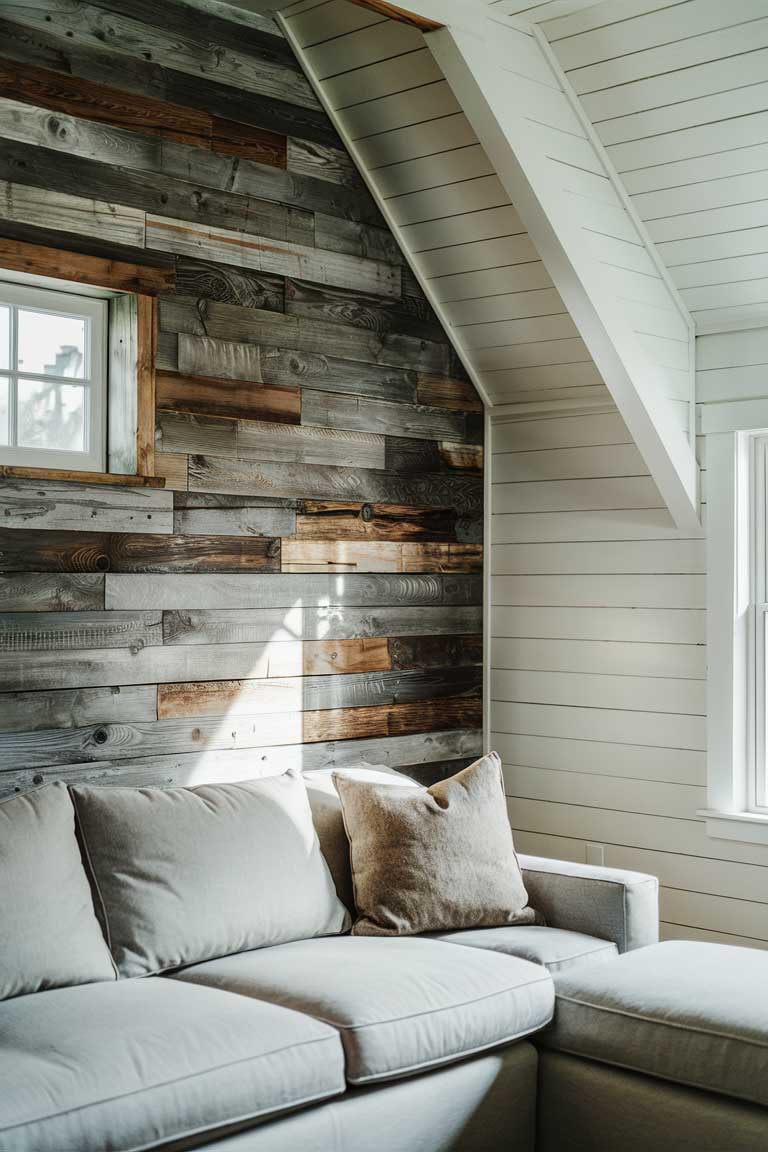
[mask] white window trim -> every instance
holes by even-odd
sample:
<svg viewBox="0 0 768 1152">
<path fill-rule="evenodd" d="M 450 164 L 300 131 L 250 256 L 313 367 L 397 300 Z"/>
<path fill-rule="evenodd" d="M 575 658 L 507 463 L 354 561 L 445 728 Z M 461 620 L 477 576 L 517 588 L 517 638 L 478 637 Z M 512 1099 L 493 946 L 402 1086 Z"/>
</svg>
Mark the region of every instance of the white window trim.
<svg viewBox="0 0 768 1152">
<path fill-rule="evenodd" d="M 107 364 L 107 301 L 99 297 L 13 283 L 3 282 L 0 286 L 0 301 L 34 309 L 65 312 L 87 320 L 89 362 L 88 366 L 86 424 L 87 449 L 83 452 L 69 452 L 37 447 L 31 448 L 0 445 L 0 463 L 15 466 L 29 466 L 44 469 L 103 472 L 106 466 Z M 32 377 L 55 381 L 56 377 Z M 82 383 L 79 381 L 65 379 L 64 383 Z M 0 375 L 7 376 L 6 370 L 0 368 Z"/>
<path fill-rule="evenodd" d="M 707 693 L 707 809 L 698 813 L 706 819 L 707 832 L 711 837 L 768 844 L 768 813 L 756 811 L 753 803 L 757 688 L 754 659 L 754 613 L 752 609 L 753 553 L 755 546 L 754 509 L 751 493 L 755 442 L 767 432 L 763 428 L 709 433 L 706 439 L 707 489 L 707 618 L 708 670 Z"/>
</svg>

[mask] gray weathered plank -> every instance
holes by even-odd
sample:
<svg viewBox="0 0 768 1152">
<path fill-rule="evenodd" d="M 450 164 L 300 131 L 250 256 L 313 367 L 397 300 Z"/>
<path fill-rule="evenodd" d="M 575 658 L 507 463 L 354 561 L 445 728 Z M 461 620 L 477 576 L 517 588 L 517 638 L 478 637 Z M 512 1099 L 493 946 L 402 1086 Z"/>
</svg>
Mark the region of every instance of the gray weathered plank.
<svg viewBox="0 0 768 1152">
<path fill-rule="evenodd" d="M 198 299 L 179 295 L 160 300 L 160 325 L 162 330 L 181 334 L 180 348 L 186 337 L 211 337 L 216 340 L 239 342 L 293 349 L 304 353 L 324 355 L 330 349 L 340 358 L 450 376 L 452 361 L 450 346 L 446 342 L 430 341 L 395 331 L 378 331 L 344 322 L 251 308 L 212 299 Z"/>
<path fill-rule="evenodd" d="M 482 610 L 479 606 L 459 607 L 411 607 L 396 605 L 371 609 L 334 606 L 239 610 L 179 610 L 163 612 L 163 632 L 165 645 L 192 645 L 254 643 L 295 639 L 300 641 L 331 640 L 385 636 L 398 638 L 419 635 L 445 636 L 477 633 L 482 627 Z"/>
<path fill-rule="evenodd" d="M 302 394 L 302 424 L 332 428 L 367 431 L 403 437 L 464 441 L 468 435 L 466 418 L 462 413 L 402 404 L 360 397 L 354 397 L 305 389 Z"/>
<path fill-rule="evenodd" d="M 180 333 L 178 337 L 178 366 L 181 373 L 189 375 L 262 382 L 261 350 L 258 345 L 241 342 L 212 339 L 206 336 L 196 336 Z M 176 306 L 174 301 L 161 304 L 161 323 Z"/>
<path fill-rule="evenodd" d="M 400 266 L 289 242 L 278 242 L 254 233 L 245 234 L 228 229 L 207 227 L 180 220 L 148 214 L 146 218 L 146 247 L 154 250 L 206 259 L 315 282 L 353 288 L 357 286 L 363 291 L 391 296 L 400 295 Z"/>
<path fill-rule="evenodd" d="M 126 688 L 106 687 L 80 691 L 72 687 L 61 691 L 37 692 L 19 690 L 0 693 L 0 732 L 28 732 L 51 729 L 70 729 L 92 724 L 111 723 L 139 723 L 156 719 L 156 689 L 148 684 Z"/>
<path fill-rule="evenodd" d="M 296 528 L 296 502 L 266 497 L 243 497 L 201 493 L 183 492 L 175 495 L 174 530 L 177 534 L 198 535 L 220 535 L 281 537 L 294 535 Z"/>
<path fill-rule="evenodd" d="M 64 779 L 69 783 L 82 782 L 135 786 L 173 786 L 252 779 L 256 776 L 278 774 L 290 769 L 328 775 L 327 786 L 331 787 L 330 772 L 356 766 L 362 762 L 399 769 L 404 765 L 427 765 L 450 758 L 476 757 L 482 754 L 482 732 L 478 729 L 459 729 L 393 737 L 250 748 L 194 752 L 121 759 L 117 762 L 99 761 L 39 770 L 14 766 L 0 773 L 0 797 L 38 786 L 49 780 Z"/>
<path fill-rule="evenodd" d="M 0 576 L 0 612 L 51 612 L 99 610 L 104 608 L 104 576 L 96 573 L 68 574 L 26 573 L 22 575 Z"/>
<path fill-rule="evenodd" d="M 345 359 L 331 355 L 302 352 L 292 348 L 262 347 L 260 361 L 264 382 L 276 386 L 297 386 L 318 390 L 381 398 L 391 401 L 414 402 L 416 398 L 417 372 L 387 365 L 383 366 Z M 168 333 L 174 339 L 178 338 Z"/>
<path fill-rule="evenodd" d="M 156 446 L 158 451 L 180 453 L 197 453 L 207 451 L 216 456 L 237 457 L 237 421 L 229 418 L 209 416 L 187 413 L 178 413 L 160 410 L 157 414 L 157 427 Z"/>
<path fill-rule="evenodd" d="M 284 310 L 284 298 L 285 290 L 283 278 L 218 264 L 186 257 L 176 257 L 176 290 L 180 295 L 217 300 L 252 308 L 271 310 L 280 312 Z"/>
<path fill-rule="evenodd" d="M 472 575 L 300 574 L 225 574 L 212 576 L 192 574 L 167 575 L 117 574 L 107 573 L 105 591 L 107 609 L 127 609 L 144 608 L 149 604 L 162 609 L 208 609 L 213 602 L 223 608 L 243 609 L 285 607 L 309 605 L 375 606 L 397 604 L 424 605 L 468 605 L 481 603 L 482 577 Z"/>
<path fill-rule="evenodd" d="M 134 612 L 84 612 L 6 613 L 0 616 L 0 653 L 28 653 L 43 650 L 65 651 L 78 649 L 129 648 L 138 650 L 148 645 L 163 644 L 162 615 L 159 611 L 138 611 Z M 97 662 L 103 658 L 92 653 L 91 658 Z"/>
<path fill-rule="evenodd" d="M 0 511 L 6 528 L 45 528 L 79 531 L 86 529 L 92 531 L 172 533 L 173 529 L 172 516 L 172 492 L 135 486 L 127 487 L 77 484 L 73 482 L 4 478 L 0 487 Z"/>
<path fill-rule="evenodd" d="M 314 215 L 315 234 L 315 243 L 318 248 L 399 264 L 403 263 L 403 255 L 393 235 L 386 227 L 367 224 L 316 211 Z"/>
<path fill-rule="evenodd" d="M 351 291 L 305 283 L 288 279 L 285 286 L 285 313 L 313 321 L 318 320 L 361 328 L 382 335 L 393 332 L 420 340 L 449 345 L 447 336 L 431 310 L 416 309 L 408 300 L 391 300 L 378 296 L 369 296 L 359 291 Z"/>
<path fill-rule="evenodd" d="M 383 470 L 385 457 L 385 437 L 375 434 L 332 429 L 325 427 L 308 427 L 276 424 L 263 421 L 240 420 L 238 424 L 236 454 L 239 459 L 261 462 L 283 462 L 314 465 L 332 465 L 340 467 L 364 467 Z"/>
<path fill-rule="evenodd" d="M 330 466 L 308 466 L 277 463 L 257 464 L 246 461 L 235 461 L 203 456 L 191 456 L 189 464 L 189 490 L 234 494 L 271 495 L 292 498 L 366 502 L 455 508 L 469 520 L 475 520 L 482 514 L 482 480 L 478 477 L 459 473 L 410 475 L 383 472 L 372 469 L 343 469 Z"/>
<path fill-rule="evenodd" d="M 145 213 L 137 209 L 51 190 L 0 181 L 0 216 L 7 220 L 42 228 L 100 238 L 108 233 L 115 243 L 143 248 L 145 243 Z"/>
<path fill-rule="evenodd" d="M 109 299 L 108 308 L 108 420 L 107 438 L 109 471 L 134 475 L 138 470 L 138 445 L 137 441 L 138 421 L 138 297 L 132 293 L 125 293 Z"/>
<path fill-rule="evenodd" d="M 287 167 L 289 172 L 310 177 L 316 177 L 321 180 L 345 186 L 364 188 L 362 179 L 347 152 L 342 149 L 291 134 L 288 138 L 287 155 Z"/>
</svg>

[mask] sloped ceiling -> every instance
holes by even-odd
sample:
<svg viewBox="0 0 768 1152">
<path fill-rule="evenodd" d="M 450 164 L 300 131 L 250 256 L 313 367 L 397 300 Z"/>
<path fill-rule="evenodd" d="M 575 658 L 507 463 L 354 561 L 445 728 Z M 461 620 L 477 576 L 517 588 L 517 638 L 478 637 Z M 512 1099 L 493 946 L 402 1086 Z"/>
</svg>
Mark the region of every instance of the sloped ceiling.
<svg viewBox="0 0 768 1152">
<path fill-rule="evenodd" d="M 569 14 L 555 1 L 523 13 L 543 20 L 541 27 L 597 133 L 695 321 L 698 333 L 768 324 L 768 5 L 765 0 L 679 0 L 675 2 L 612 0 L 580 7 Z M 500 0 L 493 8 L 522 11 L 522 6 Z"/>
</svg>

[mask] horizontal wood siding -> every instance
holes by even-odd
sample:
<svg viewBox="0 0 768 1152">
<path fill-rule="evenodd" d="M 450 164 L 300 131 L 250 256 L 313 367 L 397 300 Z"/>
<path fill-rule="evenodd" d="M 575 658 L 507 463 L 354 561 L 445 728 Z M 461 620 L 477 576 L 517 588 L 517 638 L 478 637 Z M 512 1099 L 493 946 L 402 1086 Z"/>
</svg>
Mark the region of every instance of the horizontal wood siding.
<svg viewBox="0 0 768 1152">
<path fill-rule="evenodd" d="M 709 838 L 696 811 L 706 806 L 706 796 L 704 540 L 681 535 L 658 502 L 618 414 L 493 423 L 492 605 L 491 740 L 502 756 L 509 809 L 518 850 L 584 862 L 590 845 L 602 845 L 605 865 L 650 871 L 661 878 L 662 935 L 768 947 L 767 895 L 768 855 L 763 847 Z M 699 338 L 699 386 L 709 401 L 728 400 L 729 370 L 751 358 L 742 333 Z M 530 511 L 529 489 L 536 489 L 535 512 Z"/>
<path fill-rule="evenodd" d="M 167 784 L 243 778 L 286 768 L 328 768 L 368 760 L 401 768 L 428 782 L 463 765 L 482 750 L 482 405 L 427 300 L 404 269 L 401 251 L 277 28 L 267 17 L 201 0 L 73 5 L 46 0 L 39 6 L 12 5 L 0 19 L 0 265 L 24 273 L 46 273 L 53 251 L 69 251 L 72 280 L 157 297 L 155 472 L 165 488 L 121 487 L 29 476 L 2 477 L 0 492 L 0 794 L 55 779 Z"/>
</svg>

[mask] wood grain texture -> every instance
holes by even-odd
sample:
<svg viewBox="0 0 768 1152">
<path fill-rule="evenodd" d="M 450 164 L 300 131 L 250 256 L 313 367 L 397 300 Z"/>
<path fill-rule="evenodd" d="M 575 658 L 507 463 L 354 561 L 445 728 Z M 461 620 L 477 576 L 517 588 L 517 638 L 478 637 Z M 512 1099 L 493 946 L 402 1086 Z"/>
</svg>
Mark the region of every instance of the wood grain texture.
<svg viewBox="0 0 768 1152">
<path fill-rule="evenodd" d="M 298 389 L 270 387 L 255 381 L 197 376 L 161 371 L 156 374 L 157 404 L 159 410 L 227 416 L 238 418 L 292 424 L 300 422 L 301 396 Z"/>
<path fill-rule="evenodd" d="M 196 645 L 271 642 L 275 644 L 296 639 L 304 642 L 305 649 L 314 641 L 324 637 L 329 642 L 361 637 L 451 636 L 477 633 L 482 627 L 481 607 L 384 606 L 371 608 L 350 608 L 343 606 L 308 607 L 294 605 L 288 609 L 239 609 L 168 610 L 163 613 L 163 638 L 166 645 Z"/>
<path fill-rule="evenodd" d="M 141 296 L 142 339 L 141 465 L 141 487 L 0 472 L 0 792 L 35 786 L 52 777 L 139 784 L 250 778 L 262 771 L 342 766 L 366 759 L 414 770 L 430 780 L 481 752 L 482 441 L 479 403 L 399 248 L 283 39 L 249 12 L 226 12 L 217 1 L 47 0 L 41 5 L 14 5 L 0 15 L 0 262 L 14 271 L 53 275 Z M 116 412 L 109 440 L 117 452 Z"/>
<path fill-rule="evenodd" d="M 0 507 L 5 525 L 27 528 L 51 528 L 82 532 L 84 519 L 90 529 L 128 532 L 153 530 L 161 533 L 172 532 L 172 493 L 143 486 L 104 486 L 65 481 L 6 477 L 0 487 Z"/>
<path fill-rule="evenodd" d="M 7 238 L 0 237 L 0 267 L 29 274 L 58 277 L 79 283 L 103 287 L 125 292 L 153 295 L 173 290 L 176 276 L 173 268 L 162 268 L 70 252 L 63 252 L 58 249 Z"/>
<path fill-rule="evenodd" d="M 281 562 L 283 572 L 441 572 L 478 572 L 482 570 L 482 549 L 481 545 L 441 543 L 403 543 L 387 541 L 324 541 L 285 540 L 282 547 Z"/>
<path fill-rule="evenodd" d="M 9 479 L 76 482 L 78 484 L 121 487 L 135 487 L 155 489 L 161 489 L 165 487 L 162 476 L 142 476 L 126 474 L 83 472 L 79 471 L 3 465 L 0 468 L 0 478 Z"/>
<path fill-rule="evenodd" d="M 429 671 L 389 671 L 268 679 L 207 682 L 161 685 L 157 695 L 158 718 L 164 719 L 188 717 L 253 715 L 282 712 L 293 713 L 325 709 L 366 707 L 410 702 L 415 700 L 478 696 L 482 680 L 477 670 L 470 668 Z"/>
</svg>

